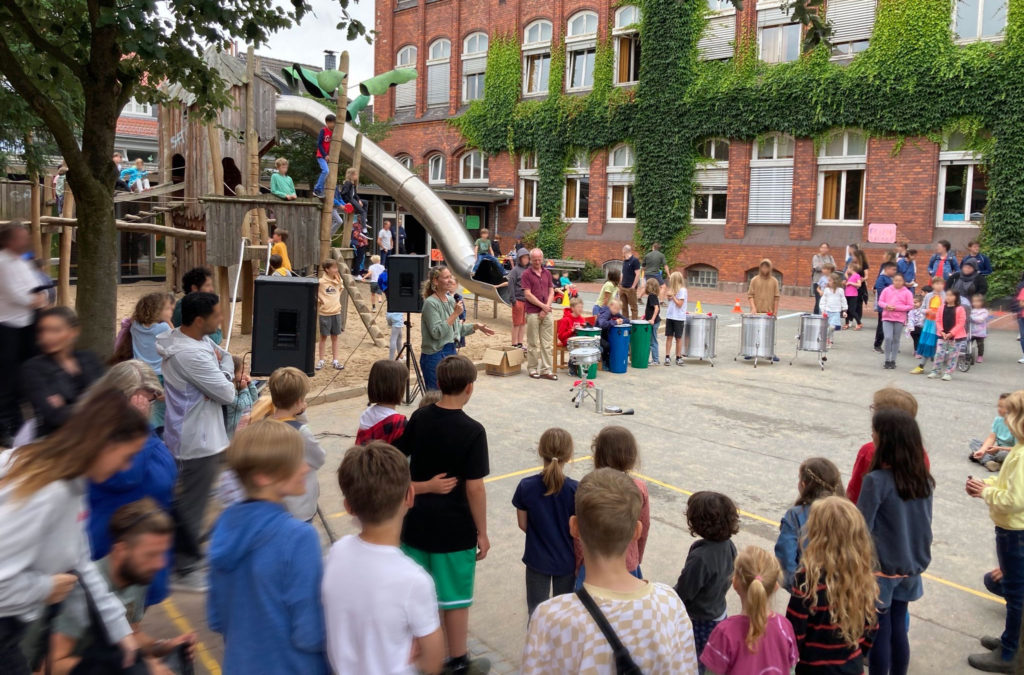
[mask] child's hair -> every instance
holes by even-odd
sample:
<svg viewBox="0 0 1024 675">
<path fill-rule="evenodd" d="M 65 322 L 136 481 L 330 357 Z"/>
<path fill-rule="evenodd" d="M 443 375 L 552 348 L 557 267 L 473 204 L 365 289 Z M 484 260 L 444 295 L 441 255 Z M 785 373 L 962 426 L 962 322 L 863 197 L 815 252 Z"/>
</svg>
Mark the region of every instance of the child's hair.
<svg viewBox="0 0 1024 675">
<path fill-rule="evenodd" d="M 918 251 L 915 249 L 908 249 L 906 253 L 907 257 L 909 257 L 917 255 Z"/>
<path fill-rule="evenodd" d="M 372 264 L 379 264 L 381 260 L 381 259 L 379 255 L 372 255 L 370 258 Z"/>
<path fill-rule="evenodd" d="M 945 284 L 945 280 L 941 275 L 937 275 L 932 278 L 932 283 L 934 287 L 934 284 L 939 283 L 943 285 Z"/>
<path fill-rule="evenodd" d="M 282 243 L 287 243 L 289 237 L 289 233 L 286 229 L 278 228 L 274 230 L 274 234 L 280 236 Z"/>
<path fill-rule="evenodd" d="M 739 532 L 739 514 L 735 503 L 727 496 L 721 493 L 710 491 L 698 491 L 690 496 L 687 501 L 686 514 L 687 525 L 691 535 L 715 542 L 721 542 L 726 541 Z"/>
<path fill-rule="evenodd" d="M 621 282 L 621 270 L 613 268 L 608 271 L 607 276 L 607 280 L 617 285 Z"/>
<path fill-rule="evenodd" d="M 862 270 L 862 268 L 858 261 L 855 260 L 850 262 L 849 267 L 849 271 L 859 274 Z"/>
<path fill-rule="evenodd" d="M 570 299 L 570 308 L 578 305 L 582 306 L 584 304 L 582 298 L 578 296 Z"/>
<path fill-rule="evenodd" d="M 638 445 L 634 436 L 626 427 L 611 425 L 601 429 L 592 441 L 592 450 L 594 466 L 599 469 L 607 467 L 623 472 L 632 471 L 638 462 Z"/>
<path fill-rule="evenodd" d="M 620 313 L 622 309 L 622 303 L 620 299 L 612 297 L 608 302 L 608 307 L 610 311 L 615 307 L 617 307 Z"/>
<path fill-rule="evenodd" d="M 372 441 L 364 446 L 353 446 L 346 451 L 337 471 L 338 483 L 350 512 L 359 519 L 362 525 L 374 525 L 382 523 L 395 516 L 408 494 L 411 479 L 408 459 L 393 446 L 382 441 Z"/>
<path fill-rule="evenodd" d="M 336 260 L 332 259 L 326 259 L 321 263 L 321 267 L 323 271 L 327 271 L 331 269 L 337 269 L 338 265 Z"/>
<path fill-rule="evenodd" d="M 802 463 L 799 468 L 799 481 L 803 486 L 795 503 L 796 506 L 808 506 L 820 498 L 831 496 L 838 496 L 845 497 L 845 490 L 842 483 L 840 471 L 833 462 L 825 458 L 809 458 Z"/>
<path fill-rule="evenodd" d="M 925 294 L 930 293 L 933 291 L 933 287 L 929 284 L 922 287 L 920 288 L 921 292 Z"/>
<path fill-rule="evenodd" d="M 951 294 L 953 296 L 954 300 L 953 306 L 959 306 L 961 303 L 961 296 L 959 292 L 953 288 L 949 288 L 945 290 L 947 296 Z"/>
<path fill-rule="evenodd" d="M 325 116 L 325 122 L 328 123 L 336 121 L 336 116 L 330 113 Z"/>
<path fill-rule="evenodd" d="M 233 354 L 232 358 L 233 364 L 233 369 L 236 374 L 242 371 L 244 366 L 244 358 Z"/>
<path fill-rule="evenodd" d="M 826 263 L 822 265 L 822 270 L 825 271 L 832 271 L 834 272 L 836 268 L 834 264 L 832 263 Z"/>
<path fill-rule="evenodd" d="M 544 462 L 542 477 L 546 489 L 545 496 L 553 495 L 559 493 L 564 485 L 565 478 L 562 466 L 571 459 L 573 454 L 573 440 L 571 434 L 563 428 L 554 427 L 548 429 L 541 435 L 538 446 L 538 453 Z"/>
<path fill-rule="evenodd" d="M 748 546 L 740 552 L 735 561 L 734 579 L 740 588 L 740 593 L 746 598 L 746 607 L 749 625 L 745 641 L 749 652 L 756 652 L 757 644 L 765 632 L 770 610 L 769 599 L 778 588 L 782 572 L 778 561 L 775 556 L 756 546 Z"/>
<path fill-rule="evenodd" d="M 928 470 L 920 430 L 915 419 L 905 411 L 894 409 L 875 410 L 872 420 L 872 428 L 879 438 L 869 472 L 885 468 L 890 470 L 899 496 L 904 501 L 914 499 L 925 498 L 932 494 L 935 482 Z"/>
<path fill-rule="evenodd" d="M 358 177 L 358 173 L 354 167 L 349 167 L 345 172 L 345 180 L 352 180 Z"/>
<path fill-rule="evenodd" d="M 839 636 L 852 647 L 858 644 L 867 626 L 874 624 L 879 590 L 873 571 L 875 566 L 874 543 L 863 516 L 854 504 L 844 497 L 832 496 L 817 501 L 811 507 L 804 530 L 804 538 L 801 543 L 801 563 L 806 576 L 798 590 L 802 593 L 809 613 L 813 614 L 817 605 L 818 584 L 825 583 L 831 624 L 835 625 Z"/>
<path fill-rule="evenodd" d="M 271 374 L 267 385 L 270 392 L 272 402 L 275 409 L 279 410 L 291 408 L 302 401 L 310 391 L 310 382 L 305 373 L 294 367 L 283 367 L 275 370 Z"/>
<path fill-rule="evenodd" d="M 382 359 L 374 362 L 371 368 L 367 382 L 367 392 L 369 404 L 385 404 L 393 406 L 399 405 L 402 401 L 408 381 L 409 373 L 407 365 L 399 361 L 387 359 Z"/>
<path fill-rule="evenodd" d="M 1011 396 L 1011 393 L 1001 393 L 999 396 L 998 401 L 1003 401 Z"/>
<path fill-rule="evenodd" d="M 634 538 L 642 507 L 642 498 L 639 488 L 625 473 L 608 468 L 598 468 L 583 477 L 579 484 L 575 499 L 575 515 L 581 541 L 590 553 L 604 557 L 614 557 L 622 555 Z"/>
<path fill-rule="evenodd" d="M 138 300 L 133 312 L 132 319 L 141 325 L 148 326 L 158 322 L 161 314 L 168 303 L 174 304 L 174 296 L 166 292 L 155 292 L 147 294 Z"/>
<path fill-rule="evenodd" d="M 647 294 L 654 295 L 658 294 L 660 289 L 660 285 L 657 278 L 651 277 L 646 282 L 645 286 L 645 290 Z"/>
<path fill-rule="evenodd" d="M 293 476 L 304 460 L 304 444 L 301 434 L 295 429 L 285 423 L 270 419 L 264 419 L 253 423 L 236 433 L 226 452 L 227 463 L 236 473 L 247 493 L 251 495 L 259 488 L 255 481 L 257 474 L 277 480 L 283 480 Z"/>
<path fill-rule="evenodd" d="M 282 166 L 286 166 L 289 164 L 288 160 L 284 157 L 278 157 L 275 161 L 275 167 L 279 168 Z"/>
<path fill-rule="evenodd" d="M 270 268 L 273 270 L 279 269 L 283 264 L 283 257 L 277 254 L 272 254 L 269 259 Z"/>
<path fill-rule="evenodd" d="M 441 392 L 438 390 L 429 390 L 421 394 L 418 409 L 424 408 L 437 403 L 441 400 L 442 396 Z"/>
<path fill-rule="evenodd" d="M 972 303 L 980 303 L 984 306 L 985 297 L 982 293 L 977 293 L 973 295 L 972 294 L 971 299 Z"/>
<path fill-rule="evenodd" d="M 437 367 L 437 381 L 442 395 L 456 395 L 460 394 L 477 379 L 477 368 L 468 357 L 461 355 L 452 355 L 444 358 Z"/>
<path fill-rule="evenodd" d="M 843 283 L 843 276 L 838 272 L 833 272 L 830 276 L 830 282 L 836 285 L 837 287 Z"/>
<path fill-rule="evenodd" d="M 912 417 L 916 417 L 918 409 L 918 403 L 915 397 L 909 392 L 905 390 L 893 387 L 888 387 L 878 390 L 874 393 L 871 407 L 873 412 L 888 409 L 902 410 Z"/>
<path fill-rule="evenodd" d="M 489 236 L 489 230 L 486 228 L 482 228 L 480 231 L 480 235 L 483 236 L 484 234 L 488 234 Z"/>
<path fill-rule="evenodd" d="M 1024 390 L 1019 390 L 1007 396 L 1004 402 L 1005 412 L 1004 421 L 1018 443 L 1024 442 Z"/>
<path fill-rule="evenodd" d="M 685 288 L 685 278 L 681 272 L 676 271 L 671 273 L 669 277 L 669 283 L 668 281 L 669 290 L 673 297 L 682 289 Z"/>
<path fill-rule="evenodd" d="M 890 260 L 882 263 L 881 267 L 882 271 L 893 269 L 897 268 L 897 264 Z"/>
<path fill-rule="evenodd" d="M 140 165 L 144 165 L 144 161 L 140 158 L 137 158 L 134 162 L 134 163 L 136 166 Z"/>
</svg>

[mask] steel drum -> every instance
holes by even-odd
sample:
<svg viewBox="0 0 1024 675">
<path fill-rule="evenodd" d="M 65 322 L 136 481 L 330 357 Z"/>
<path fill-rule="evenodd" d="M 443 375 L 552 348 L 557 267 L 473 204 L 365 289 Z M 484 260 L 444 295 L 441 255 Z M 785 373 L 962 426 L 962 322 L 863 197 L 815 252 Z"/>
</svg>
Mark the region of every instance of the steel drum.
<svg viewBox="0 0 1024 675">
<path fill-rule="evenodd" d="M 583 348 L 595 348 L 600 349 L 600 336 L 588 336 L 578 335 L 567 338 L 567 350 L 571 353 L 575 350 Z"/>
<path fill-rule="evenodd" d="M 740 355 L 744 357 L 770 359 L 775 355 L 776 323 L 776 317 L 763 314 L 743 314 L 741 318 L 741 348 Z"/>
<path fill-rule="evenodd" d="M 800 329 L 798 339 L 798 350 L 823 353 L 827 351 L 829 325 L 826 316 L 803 313 L 800 318 Z"/>
<path fill-rule="evenodd" d="M 718 316 L 703 314 L 688 314 L 685 323 L 685 356 L 689 358 L 695 358 L 703 360 L 713 360 L 717 355 L 717 326 Z"/>
<path fill-rule="evenodd" d="M 596 364 L 600 361 L 601 352 L 599 348 L 591 347 L 583 347 L 570 351 L 570 357 L 571 361 L 578 366 L 584 367 Z"/>
</svg>

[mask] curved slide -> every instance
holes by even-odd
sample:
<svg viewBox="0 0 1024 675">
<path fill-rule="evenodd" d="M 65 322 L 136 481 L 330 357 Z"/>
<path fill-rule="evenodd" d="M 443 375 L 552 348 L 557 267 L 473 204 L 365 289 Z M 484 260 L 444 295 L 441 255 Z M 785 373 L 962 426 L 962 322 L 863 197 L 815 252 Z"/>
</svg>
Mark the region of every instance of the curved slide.
<svg viewBox="0 0 1024 675">
<path fill-rule="evenodd" d="M 433 192 L 428 186 L 380 147 L 364 137 L 362 143 L 361 174 L 383 189 L 421 223 L 429 233 L 444 256 L 446 263 L 463 286 L 475 294 L 505 303 L 505 299 L 495 285 L 503 282 L 503 271 L 500 265 L 490 260 L 484 260 L 474 275 L 473 268 L 476 258 L 474 247 L 462 223 L 444 200 Z M 325 123 L 325 116 L 333 112 L 316 100 L 290 95 L 281 95 L 276 100 L 276 128 L 305 131 L 316 137 Z M 341 154 L 344 159 L 352 161 L 357 132 L 350 124 L 345 124 Z"/>
</svg>

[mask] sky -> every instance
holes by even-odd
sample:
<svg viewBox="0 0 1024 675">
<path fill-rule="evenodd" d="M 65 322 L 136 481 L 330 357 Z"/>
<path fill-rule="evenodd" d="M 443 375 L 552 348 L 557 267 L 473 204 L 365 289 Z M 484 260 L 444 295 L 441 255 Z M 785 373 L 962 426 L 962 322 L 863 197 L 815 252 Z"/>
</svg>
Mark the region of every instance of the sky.
<svg viewBox="0 0 1024 675">
<path fill-rule="evenodd" d="M 342 13 L 337 0 L 306 0 L 313 9 L 298 26 L 272 35 L 268 43 L 256 51 L 261 54 L 284 60 L 322 66 L 324 62 L 323 51 L 329 49 L 337 52 L 340 59 L 340 52 L 347 49 L 350 57 L 349 92 L 355 91 L 359 82 L 374 75 L 373 48 L 361 37 L 349 43 L 345 39 L 345 32 L 335 29 Z M 349 14 L 363 23 L 369 32 L 374 26 L 374 0 L 352 0 L 349 5 Z"/>
</svg>

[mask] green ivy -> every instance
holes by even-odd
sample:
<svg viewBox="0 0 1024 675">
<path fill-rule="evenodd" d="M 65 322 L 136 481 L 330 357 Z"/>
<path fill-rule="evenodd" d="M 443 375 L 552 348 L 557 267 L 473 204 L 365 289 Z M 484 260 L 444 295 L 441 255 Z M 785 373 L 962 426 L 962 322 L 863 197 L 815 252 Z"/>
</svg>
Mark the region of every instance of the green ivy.
<svg viewBox="0 0 1024 675">
<path fill-rule="evenodd" d="M 990 190 L 982 238 L 997 271 L 990 284 L 995 295 L 1011 290 L 1024 264 L 1024 78 L 1024 0 L 1010 1 L 1006 39 L 1000 44 L 980 43 L 957 47 L 950 28 L 952 0 L 885 0 L 881 2 L 869 48 L 844 67 L 830 61 L 828 44 L 814 46 L 797 62 L 769 66 L 756 58 L 755 34 L 740 37 L 732 61 L 701 62 L 696 45 L 708 21 L 706 0 L 636 0 L 642 11 L 640 83 L 633 89 L 612 86 L 614 55 L 610 39 L 599 41 L 593 90 L 585 96 L 561 93 L 565 69 L 565 43 L 559 38 L 552 46 L 550 94 L 544 101 L 521 101 L 522 59 L 515 37 L 493 39 L 488 58 L 486 96 L 454 122 L 470 144 L 489 152 L 538 152 L 538 201 L 543 215 L 535 239 L 550 257 L 562 254 L 566 225 L 560 219 L 564 172 L 568 159 L 577 149 L 592 152 L 630 141 L 636 152 L 635 192 L 637 213 L 636 243 L 643 248 L 659 240 L 672 258 L 689 234 L 698 144 L 709 136 L 751 140 L 773 131 L 821 140 L 830 130 L 847 127 L 897 139 L 897 152 L 906 137 L 922 136 L 937 140 L 954 130 L 966 134 L 970 148 L 983 155 Z"/>
</svg>

